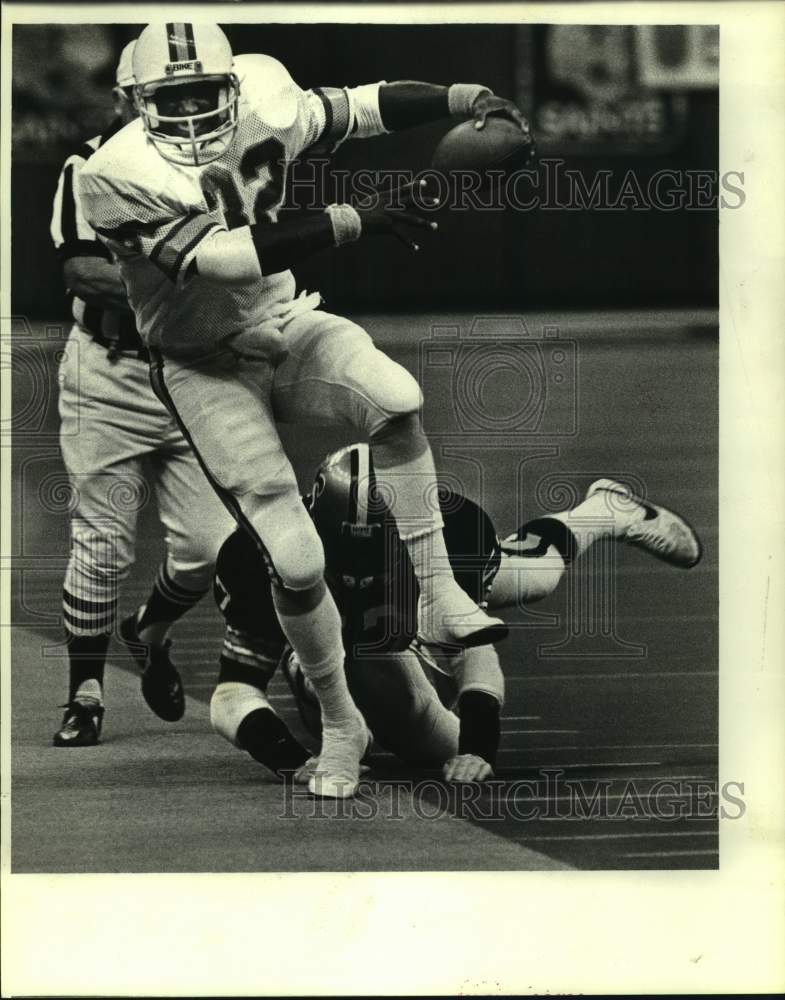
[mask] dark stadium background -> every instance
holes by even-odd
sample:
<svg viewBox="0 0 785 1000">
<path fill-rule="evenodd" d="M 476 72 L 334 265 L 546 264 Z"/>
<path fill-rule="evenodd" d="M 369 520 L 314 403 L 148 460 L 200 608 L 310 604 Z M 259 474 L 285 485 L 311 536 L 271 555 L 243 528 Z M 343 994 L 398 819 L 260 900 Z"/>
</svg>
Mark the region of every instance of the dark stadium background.
<svg viewBox="0 0 785 1000">
<path fill-rule="evenodd" d="M 628 476 L 687 517 L 702 537 L 704 560 L 684 573 L 621 545 L 582 561 L 581 574 L 535 608 L 509 612 L 513 635 L 499 650 L 508 683 L 496 790 L 484 791 L 474 818 L 430 820 L 404 795 L 404 822 L 310 819 L 308 801 L 298 797 L 281 821 L 281 788 L 210 731 L 207 709 L 222 632 L 216 609 L 206 599 L 175 628 L 175 656 L 190 696 L 184 721 L 168 727 L 141 703 L 135 666 L 113 643 L 106 687 L 107 714 L 100 748 L 64 753 L 50 747 L 65 688 L 59 599 L 68 551 L 68 520 L 57 441 L 56 358 L 69 328 L 61 277 L 48 232 L 56 178 L 69 149 L 106 127 L 117 55 L 139 25 L 15 25 L 12 194 L 13 388 L 13 865 L 15 871 L 201 871 L 718 867 L 718 532 L 718 271 L 716 30 L 706 26 L 645 28 L 600 26 L 275 24 L 226 26 L 235 52 L 264 51 L 282 60 L 300 85 L 352 85 L 381 79 L 482 82 L 517 101 L 530 115 L 543 163 L 560 159 L 589 184 L 604 170 L 615 192 L 631 170 L 642 187 L 661 168 L 685 184 L 701 179 L 701 204 L 672 211 L 558 207 L 522 212 L 440 212 L 440 229 L 417 256 L 383 239 L 316 256 L 297 272 L 303 286 L 320 289 L 328 307 L 363 323 L 380 346 L 421 378 L 423 353 L 436 327 L 468 330 L 477 316 L 523 316 L 533 338 L 550 326 L 577 351 L 573 428 L 555 437 L 498 432 L 526 392 L 503 372 L 484 398 L 499 419 L 493 434 L 461 438 L 429 431 L 440 472 L 459 476 L 504 533 L 602 475 Z M 583 819 L 550 816 L 483 822 L 518 778 L 537 780 L 541 768 L 560 768 L 572 783 L 607 781 L 617 806 L 632 781 L 643 802 L 659 780 L 676 781 L 680 803 L 704 802 L 703 811 L 667 823 L 647 815 Z M 345 144 L 333 167 L 424 170 L 446 122 L 402 134 Z M 151 502 L 141 513 L 136 567 L 121 596 L 121 617 L 143 600 L 161 553 L 160 528 Z M 283 428 L 282 436 L 305 488 L 324 452 L 348 440 L 341 430 Z M 437 423 L 455 404 L 455 387 L 435 369 L 427 371 L 425 417 Z M 609 579 L 614 585 L 611 628 L 567 606 L 581 593 L 604 594 Z M 299 723 L 291 695 L 276 678 L 270 699 L 294 728 Z M 387 788 L 411 777 L 388 759 L 371 775 Z M 541 807 L 565 801 L 545 788 Z"/>
<path fill-rule="evenodd" d="M 384 311 L 441 305 L 460 308 L 717 305 L 717 211 L 630 211 L 545 209 L 526 212 L 463 213 L 454 219 L 442 212 L 438 251 L 411 259 L 398 244 L 352 247 L 300 269 L 303 282 L 318 274 L 318 286 L 332 306 Z M 482 81 L 504 96 L 517 97 L 530 114 L 537 134 L 537 104 L 555 91 L 544 62 L 547 29 L 488 24 L 427 26 L 298 24 L 294 25 L 230 25 L 225 28 L 236 52 L 265 52 L 281 60 L 301 86 L 344 86 L 384 79 L 420 79 L 438 83 Z M 51 195 L 68 145 L 100 130 L 109 112 L 108 95 L 117 58 L 110 57 L 79 78 L 78 44 L 72 65 L 52 57 L 66 32 L 75 37 L 77 29 L 52 26 L 15 27 L 15 56 L 18 63 L 28 50 L 40 77 L 37 94 L 18 87 L 15 93 L 14 202 L 14 309 L 55 315 L 63 310 L 60 278 L 48 234 Z M 617 134 L 578 146 L 541 143 L 541 155 L 556 158 L 572 147 L 566 166 L 581 169 L 588 178 L 609 169 L 618 188 L 628 170 L 635 170 L 643 186 L 655 170 L 716 171 L 718 160 L 718 94 L 716 86 L 685 91 L 667 101 L 684 104 L 659 140 L 634 145 Z M 451 126 L 441 123 L 402 134 L 346 144 L 333 161 L 336 168 L 426 169 L 438 138 Z M 118 50 L 138 29 L 108 25 L 100 43 Z M 634 28 L 621 28 L 618 46 L 634 51 Z M 666 35 L 664 57 L 678 57 L 679 39 Z M 625 102 L 639 91 L 631 72 Z M 586 73 L 609 74 L 607 65 L 586 66 Z M 61 106 L 52 114 L 53 97 Z"/>
</svg>

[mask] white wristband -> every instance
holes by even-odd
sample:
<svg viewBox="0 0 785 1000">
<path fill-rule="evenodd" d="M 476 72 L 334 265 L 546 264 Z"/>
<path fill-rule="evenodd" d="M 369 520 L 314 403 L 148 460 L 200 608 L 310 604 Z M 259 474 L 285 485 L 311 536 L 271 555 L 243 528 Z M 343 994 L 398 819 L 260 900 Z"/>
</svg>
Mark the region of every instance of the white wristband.
<svg viewBox="0 0 785 1000">
<path fill-rule="evenodd" d="M 359 239 L 362 231 L 361 219 L 355 208 L 348 204 L 334 204 L 327 207 L 325 211 L 329 216 L 333 229 L 335 245 L 339 246 Z"/>
<path fill-rule="evenodd" d="M 448 107 L 451 115 L 471 115 L 474 101 L 482 94 L 492 94 L 491 88 L 476 84 L 454 83 L 448 89 Z"/>
</svg>

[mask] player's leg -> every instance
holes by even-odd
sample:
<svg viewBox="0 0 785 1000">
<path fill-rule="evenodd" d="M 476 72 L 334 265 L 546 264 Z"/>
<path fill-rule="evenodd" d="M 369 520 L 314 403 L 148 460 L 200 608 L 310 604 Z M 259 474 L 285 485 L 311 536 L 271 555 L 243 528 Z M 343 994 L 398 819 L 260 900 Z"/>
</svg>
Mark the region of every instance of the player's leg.
<svg viewBox="0 0 785 1000">
<path fill-rule="evenodd" d="M 377 349 L 366 332 L 346 319 L 317 311 L 296 316 L 284 328 L 288 356 L 275 372 L 273 402 L 277 418 L 292 422 L 330 420 L 354 427 L 369 438 L 378 483 L 393 514 L 402 540 L 406 545 L 421 589 L 421 629 L 428 640 L 465 646 L 495 641 L 506 635 L 506 626 L 498 619 L 490 619 L 455 582 L 446 549 L 436 487 L 436 473 L 430 446 L 421 428 L 419 414 L 422 396 L 412 375 Z"/>
<path fill-rule="evenodd" d="M 413 766 L 440 767 L 449 781 L 481 781 L 493 776 L 500 735 L 500 714 L 504 693 L 504 681 L 494 647 L 484 646 L 463 651 L 448 664 L 434 659 L 419 649 L 412 648 L 399 652 L 347 661 L 347 674 L 351 693 L 371 729 L 376 744 Z M 306 726 L 313 733 L 318 732 L 319 719 L 318 704 L 294 656 L 284 660 L 284 670 Z"/>
<path fill-rule="evenodd" d="M 142 689 L 146 702 L 156 714 L 168 721 L 175 721 L 183 715 L 186 706 L 179 673 L 170 659 L 169 629 L 206 594 L 211 586 L 215 562 L 221 544 L 234 528 L 234 522 L 208 482 L 195 456 L 170 415 L 165 411 L 166 422 L 160 434 L 158 449 L 150 457 L 160 517 L 165 529 L 166 555 L 160 567 L 152 590 L 141 606 L 121 624 L 121 636 L 143 666 Z"/>
<path fill-rule="evenodd" d="M 114 630 L 119 588 L 134 560 L 134 539 L 137 510 L 144 501 L 146 488 L 142 477 L 138 443 L 123 420 L 118 419 L 118 408 L 126 391 L 122 375 L 133 382 L 135 361 L 118 359 L 123 375 L 108 367 L 105 351 L 75 329 L 60 374 L 60 444 L 74 499 L 71 521 L 71 546 L 63 593 L 63 618 L 69 662 L 69 693 L 63 724 L 54 737 L 55 746 L 67 747 L 93 745 L 98 741 L 103 717 L 104 666 L 110 638 Z"/>
<path fill-rule="evenodd" d="M 441 701 L 434 685 L 427 677 L 417 656 L 410 648 L 402 652 L 383 654 L 376 657 L 347 661 L 347 676 L 351 694 L 373 734 L 376 745 L 394 754 L 411 766 L 440 767 L 458 752 L 459 719 Z M 303 674 L 296 657 L 290 654 L 284 662 L 284 670 L 304 722 L 311 733 L 318 733 L 320 722 L 318 705 L 309 681 Z"/>
<path fill-rule="evenodd" d="M 284 650 L 282 643 L 270 643 L 251 633 L 227 625 L 220 661 L 218 683 L 211 699 L 210 712 L 213 729 L 235 746 L 245 751 L 279 777 L 289 776 L 308 761 L 311 755 L 295 738 L 267 699 L 266 690 Z"/>
<path fill-rule="evenodd" d="M 291 734 L 266 697 L 267 686 L 287 648 L 286 639 L 280 627 L 273 604 L 270 579 L 261 554 L 246 534 L 238 530 L 231 533 L 222 545 L 216 561 L 213 591 L 215 602 L 225 621 L 226 629 L 220 658 L 219 677 L 210 705 L 212 727 L 220 735 L 281 777 L 303 766 L 310 754 Z"/>
<path fill-rule="evenodd" d="M 348 671 L 350 689 L 378 744 L 411 766 L 440 767 L 458 752 L 459 720 L 442 702 L 434 686 L 428 679 L 416 654 L 409 649 L 402 652 L 386 654 L 370 660 L 350 661 Z"/>
<path fill-rule="evenodd" d="M 281 627 L 317 692 L 325 719 L 319 772 L 310 784 L 313 793 L 334 796 L 353 794 L 359 778 L 359 764 L 367 739 L 365 726 L 348 693 L 344 673 L 340 614 L 324 583 L 324 557 L 321 541 L 301 501 L 294 472 L 283 450 L 268 402 L 272 376 L 267 362 L 245 362 L 227 353 L 211 358 L 206 366 L 186 365 L 157 357 L 151 373 L 156 391 L 178 421 L 214 489 L 263 554 L 273 583 L 273 599 Z"/>
<path fill-rule="evenodd" d="M 570 510 L 542 517 L 526 523 L 502 542 L 502 561 L 487 603 L 494 608 L 536 601 L 552 593 L 575 559 L 585 554 L 593 544 L 608 538 L 634 545 L 667 562 L 685 568 L 693 567 L 700 557 L 700 545 L 694 532 L 680 516 L 667 509 L 636 496 L 624 485 L 604 478 L 591 485 L 583 502 Z"/>
</svg>

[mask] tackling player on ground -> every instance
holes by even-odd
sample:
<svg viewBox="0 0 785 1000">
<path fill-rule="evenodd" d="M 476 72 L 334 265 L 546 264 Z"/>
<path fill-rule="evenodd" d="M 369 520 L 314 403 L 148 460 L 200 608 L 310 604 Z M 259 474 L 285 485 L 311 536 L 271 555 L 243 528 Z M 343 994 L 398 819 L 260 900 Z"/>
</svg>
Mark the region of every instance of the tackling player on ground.
<svg viewBox="0 0 785 1000">
<path fill-rule="evenodd" d="M 505 681 L 494 648 L 486 645 L 449 656 L 431 654 L 417 639 L 417 580 L 375 476 L 367 445 L 356 444 L 328 456 L 318 472 L 311 495 L 304 499 L 325 548 L 328 580 L 343 618 L 347 681 L 352 694 L 378 744 L 408 764 L 442 768 L 446 780 L 480 781 L 492 776 L 498 747 Z M 440 486 L 447 547 L 458 582 L 473 599 L 496 610 L 532 603 L 553 592 L 575 561 L 596 543 L 607 537 L 633 545 L 675 566 L 690 568 L 701 558 L 695 533 L 677 514 L 632 495 L 626 486 L 604 478 L 595 482 L 577 508 L 531 520 L 500 542 L 488 515 L 469 499 Z M 263 562 L 246 536 L 238 530 L 223 544 L 216 568 L 215 599 L 227 622 L 218 683 L 211 701 L 211 722 L 219 734 L 280 776 L 295 774 L 298 780 L 308 779 L 318 765 L 273 709 L 265 693 L 279 663 L 283 668 L 307 728 L 318 739 L 320 723 L 318 703 L 275 619 Z"/>
<path fill-rule="evenodd" d="M 333 150 L 344 140 L 372 136 L 453 115 L 473 116 L 481 127 L 489 113 L 504 115 L 529 130 L 516 106 L 476 84 L 376 83 L 353 88 L 300 90 L 280 63 L 266 56 L 233 56 L 224 34 L 214 25 L 174 23 L 147 26 L 134 51 L 135 100 L 142 120 L 125 128 L 93 156 L 82 173 L 81 191 L 88 218 L 117 257 L 142 336 L 152 352 L 155 390 L 180 423 L 213 485 L 268 563 L 276 615 L 322 705 L 323 733 L 320 774 L 309 785 L 316 794 L 351 794 L 369 735 L 345 685 L 340 617 L 325 583 L 322 545 L 299 497 L 294 473 L 281 445 L 274 420 L 348 424 L 370 439 L 378 478 L 389 486 L 392 512 L 420 585 L 420 628 L 427 642 L 461 649 L 503 639 L 507 626 L 484 612 L 455 582 L 445 547 L 440 514 L 428 500 L 435 484 L 434 460 L 419 423 L 421 393 L 413 377 L 375 348 L 365 331 L 343 318 L 318 311 L 318 295 L 296 297 L 291 266 L 315 252 L 371 236 L 396 235 L 411 243 L 409 233 L 436 225 L 423 217 L 410 190 L 400 210 L 380 203 L 330 205 L 325 211 L 276 224 L 288 164 L 309 149 Z"/>
<path fill-rule="evenodd" d="M 93 746 L 99 741 L 104 711 L 103 687 L 105 659 L 115 625 L 119 589 L 133 564 L 137 514 L 146 497 L 143 461 L 148 460 L 166 540 L 166 554 L 151 592 L 138 612 L 121 622 L 118 633 L 142 668 L 142 693 L 158 717 L 175 722 L 184 713 L 185 703 L 179 673 L 170 660 L 168 628 L 208 592 L 217 551 L 233 524 L 210 487 L 196 459 L 172 417 L 150 388 L 146 350 L 139 336 L 118 269 L 82 214 L 78 178 L 94 153 L 135 117 L 132 99 L 132 42 L 124 48 L 118 65 L 113 93 L 116 118 L 104 133 L 83 144 L 66 159 L 56 189 L 51 228 L 75 318 L 60 371 L 60 444 L 75 503 L 71 516 L 71 546 L 63 593 L 63 616 L 69 662 L 69 694 L 63 721 L 52 742 L 59 747 Z"/>
</svg>

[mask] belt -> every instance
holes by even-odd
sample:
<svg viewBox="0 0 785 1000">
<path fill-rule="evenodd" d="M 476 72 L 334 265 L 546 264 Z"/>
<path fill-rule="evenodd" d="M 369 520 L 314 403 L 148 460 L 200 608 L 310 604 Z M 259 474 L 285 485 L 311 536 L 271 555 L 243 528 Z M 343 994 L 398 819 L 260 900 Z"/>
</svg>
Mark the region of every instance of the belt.
<svg viewBox="0 0 785 1000">
<path fill-rule="evenodd" d="M 133 313 L 102 308 L 75 298 L 72 304 L 74 317 L 77 322 L 94 341 L 106 349 L 109 360 L 114 360 L 118 357 L 129 357 L 149 362 L 149 354 L 136 328 Z"/>
<path fill-rule="evenodd" d="M 89 336 L 98 344 L 106 349 L 108 358 L 112 361 L 119 357 L 134 358 L 149 364 L 150 358 L 148 350 L 139 338 L 136 346 L 123 342 L 120 338 L 112 339 L 88 329 Z"/>
</svg>

